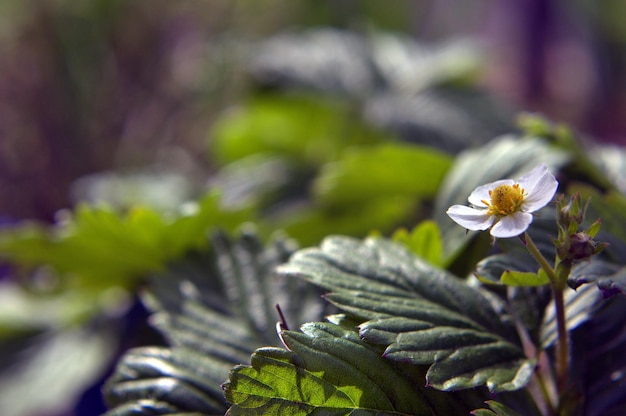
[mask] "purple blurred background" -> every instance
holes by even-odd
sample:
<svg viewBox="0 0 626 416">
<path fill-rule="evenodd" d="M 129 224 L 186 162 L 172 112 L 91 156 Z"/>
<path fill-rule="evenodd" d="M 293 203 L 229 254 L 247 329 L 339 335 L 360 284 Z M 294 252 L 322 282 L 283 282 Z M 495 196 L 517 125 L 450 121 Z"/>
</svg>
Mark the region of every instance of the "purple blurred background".
<svg viewBox="0 0 626 416">
<path fill-rule="evenodd" d="M 541 112 L 559 122 L 565 122 L 600 141 L 619 143 L 626 142 L 626 28 L 620 18 L 626 15 L 626 3 L 618 0 L 595 1 L 517 0 L 458 2 L 450 0 L 394 2 L 393 8 L 375 1 L 295 2 L 286 0 L 242 1 L 96 0 L 88 2 L 73 1 L 6 0 L 0 8 L 0 215 L 10 219 L 36 218 L 50 221 L 57 210 L 71 205 L 70 184 L 80 176 L 98 171 L 129 169 L 159 162 L 202 175 L 208 169 L 206 149 L 208 129 L 217 113 L 245 96 L 247 83 L 237 45 L 264 38 L 287 29 L 327 26 L 350 28 L 365 26 L 407 34 L 426 42 L 461 36 L 479 40 L 486 45 L 486 63 L 480 81 L 490 92 L 510 102 L 515 109 Z"/>
</svg>

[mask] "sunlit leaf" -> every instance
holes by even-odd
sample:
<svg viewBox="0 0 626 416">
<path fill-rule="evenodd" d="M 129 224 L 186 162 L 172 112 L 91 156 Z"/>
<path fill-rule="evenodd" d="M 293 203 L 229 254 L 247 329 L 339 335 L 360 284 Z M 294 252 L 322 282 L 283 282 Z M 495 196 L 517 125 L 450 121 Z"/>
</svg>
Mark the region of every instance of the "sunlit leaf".
<svg viewBox="0 0 626 416">
<path fill-rule="evenodd" d="M 431 411 L 418 390 L 395 370 L 391 364 L 381 356 L 378 350 L 363 342 L 355 331 L 349 331 L 331 324 L 316 323 L 303 325 L 302 332 L 284 331 L 282 337 L 289 350 L 263 348 L 256 351 L 252 358 L 251 366 L 241 366 L 234 368 L 225 387 L 226 399 L 233 404 L 227 415 L 259 415 L 276 414 L 307 415 L 317 412 L 330 415 L 342 415 L 354 412 L 365 415 L 433 415 Z"/>
<path fill-rule="evenodd" d="M 430 365 L 426 378 L 428 385 L 444 390 L 455 390 L 486 385 L 493 391 L 509 391 L 523 388 L 532 373 L 533 363 L 526 359 L 511 323 L 495 311 L 486 297 L 477 289 L 469 286 L 457 278 L 418 259 L 403 247 L 382 239 L 368 239 L 363 242 L 349 238 L 334 237 L 325 239 L 321 247 L 299 251 L 280 270 L 282 274 L 305 278 L 330 291 L 326 298 L 341 309 L 366 321 L 360 325 L 361 334 L 367 341 L 385 346 L 385 357 L 393 360 Z"/>
<path fill-rule="evenodd" d="M 540 286 L 549 284 L 550 282 L 549 278 L 546 273 L 542 270 L 536 273 L 530 272 L 523 272 L 507 270 L 501 275 L 500 281 L 505 285 L 512 286 Z"/>
<path fill-rule="evenodd" d="M 434 221 L 427 220 L 420 223 L 409 233 L 406 229 L 399 229 L 391 237 L 392 240 L 403 244 L 409 248 L 414 254 L 434 265 L 441 265 L 443 254 L 443 244 L 438 226 Z"/>
<path fill-rule="evenodd" d="M 352 204 L 382 196 L 411 195 L 417 198 L 428 198 L 434 196 L 451 162 L 450 156 L 425 147 L 395 143 L 363 148 L 358 148 L 348 151 L 336 162 L 324 166 L 320 175 L 315 182 L 315 193 L 323 203 L 337 205 Z"/>
</svg>

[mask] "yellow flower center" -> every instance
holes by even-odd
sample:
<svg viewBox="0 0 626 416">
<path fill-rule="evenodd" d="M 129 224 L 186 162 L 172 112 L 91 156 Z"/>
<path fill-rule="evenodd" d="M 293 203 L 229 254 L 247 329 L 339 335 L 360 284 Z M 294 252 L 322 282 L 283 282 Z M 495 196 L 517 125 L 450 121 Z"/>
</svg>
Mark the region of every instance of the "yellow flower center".
<svg viewBox="0 0 626 416">
<path fill-rule="evenodd" d="M 519 184 L 512 185 L 500 185 L 489 191 L 489 194 L 491 199 L 490 203 L 485 200 L 481 201 L 489 207 L 488 212 L 489 215 L 505 216 L 513 213 L 519 211 L 524 200 L 525 194 L 524 189 L 520 188 Z"/>
</svg>

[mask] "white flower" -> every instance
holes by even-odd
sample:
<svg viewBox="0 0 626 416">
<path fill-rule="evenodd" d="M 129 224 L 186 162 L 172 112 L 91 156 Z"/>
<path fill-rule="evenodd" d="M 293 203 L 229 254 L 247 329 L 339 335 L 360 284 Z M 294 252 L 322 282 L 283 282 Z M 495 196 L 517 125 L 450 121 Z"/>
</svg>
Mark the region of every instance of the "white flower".
<svg viewBox="0 0 626 416">
<path fill-rule="evenodd" d="M 533 220 L 532 213 L 546 206 L 552 199 L 558 187 L 558 182 L 545 165 L 541 164 L 516 182 L 510 179 L 501 180 L 477 187 L 470 195 L 468 199 L 472 207 L 460 205 L 453 205 L 447 211 L 448 216 L 458 224 L 470 230 L 485 230 L 491 228 L 490 233 L 493 237 L 500 238 L 514 237 L 526 231 Z"/>
</svg>

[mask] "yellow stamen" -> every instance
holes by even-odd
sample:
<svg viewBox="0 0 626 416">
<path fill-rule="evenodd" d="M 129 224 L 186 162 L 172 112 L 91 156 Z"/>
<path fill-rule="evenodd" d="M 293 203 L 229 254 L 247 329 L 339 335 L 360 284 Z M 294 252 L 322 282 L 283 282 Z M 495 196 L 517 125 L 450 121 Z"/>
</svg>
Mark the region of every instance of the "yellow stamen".
<svg viewBox="0 0 626 416">
<path fill-rule="evenodd" d="M 483 200 L 482 202 L 486 204 L 489 208 L 488 213 L 490 215 L 506 216 L 518 211 L 519 211 L 524 200 L 525 194 L 524 189 L 520 188 L 519 184 L 515 184 L 513 185 L 499 185 L 494 189 L 489 191 L 489 193 L 491 200 L 490 202 Z"/>
</svg>

